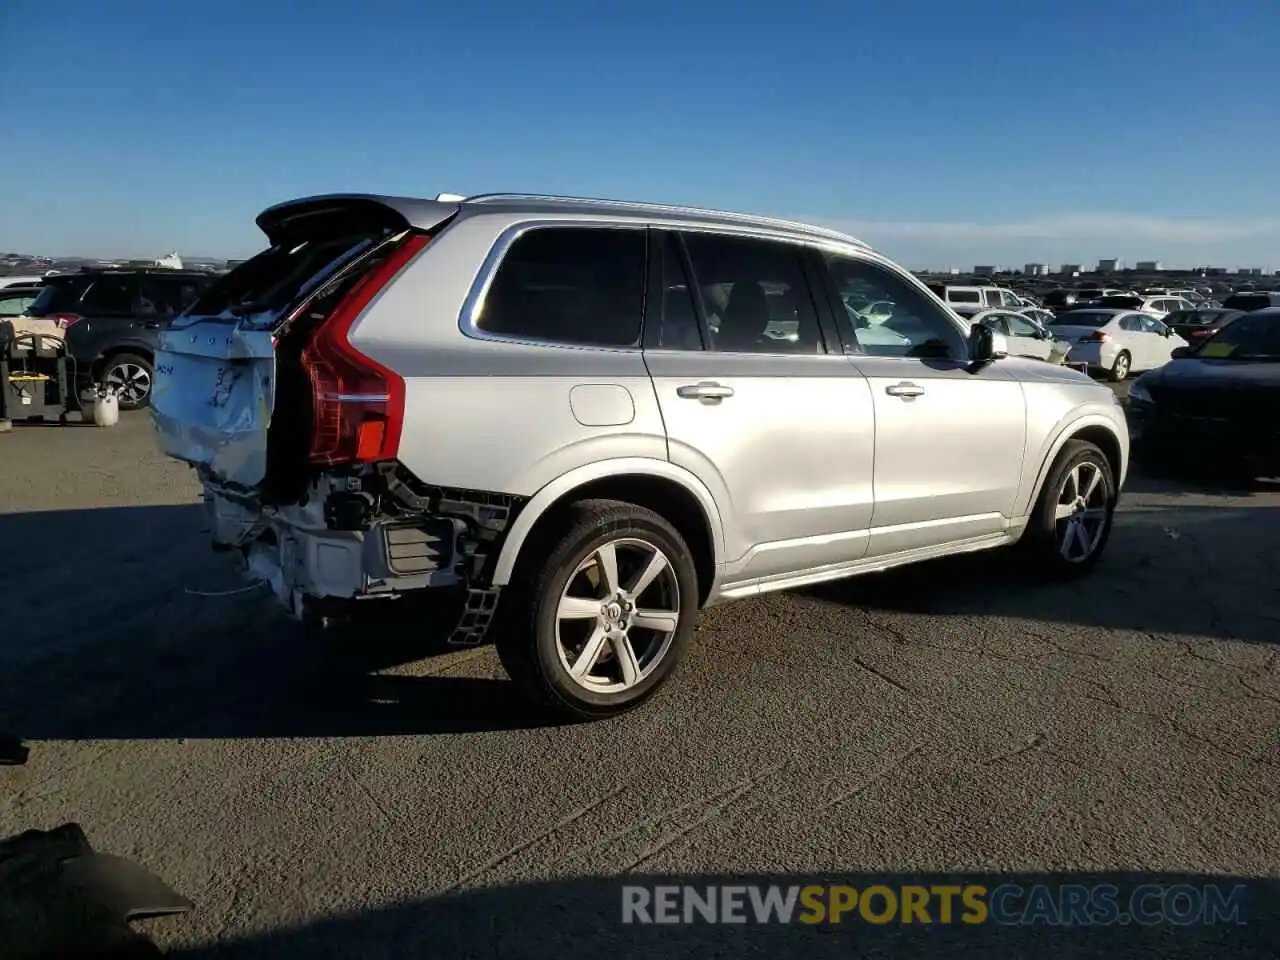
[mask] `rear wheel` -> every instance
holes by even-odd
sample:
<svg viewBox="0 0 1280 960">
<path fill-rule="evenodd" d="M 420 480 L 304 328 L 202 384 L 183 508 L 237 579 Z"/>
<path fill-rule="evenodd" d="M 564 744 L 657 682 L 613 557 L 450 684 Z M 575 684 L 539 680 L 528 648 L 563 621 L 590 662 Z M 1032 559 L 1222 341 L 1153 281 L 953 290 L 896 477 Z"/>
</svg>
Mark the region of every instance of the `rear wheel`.
<svg viewBox="0 0 1280 960">
<path fill-rule="evenodd" d="M 495 641 L 504 669 L 532 698 L 557 713 L 577 719 L 597 719 L 623 712 L 643 703 L 671 675 L 691 636 L 699 599 L 693 558 L 681 535 L 660 514 L 632 504 L 606 500 L 590 500 L 571 505 L 550 530 L 525 545 L 522 561 L 501 601 Z"/>
<path fill-rule="evenodd" d="M 1109 379 L 1113 382 L 1120 382 L 1125 380 L 1129 375 L 1131 367 L 1131 359 L 1127 352 L 1122 351 L 1116 358 L 1108 374 Z"/>
<path fill-rule="evenodd" d="M 1019 546 L 1038 569 L 1053 576 L 1072 577 L 1088 571 L 1099 559 L 1109 539 L 1118 495 L 1110 463 L 1099 447 L 1086 441 L 1072 440 L 1066 443 L 1047 476 Z"/>
<path fill-rule="evenodd" d="M 149 405 L 153 380 L 153 368 L 150 359 L 131 353 L 119 353 L 110 357 L 104 364 L 102 382 L 116 390 L 120 409 L 127 410 L 139 409 Z"/>
</svg>

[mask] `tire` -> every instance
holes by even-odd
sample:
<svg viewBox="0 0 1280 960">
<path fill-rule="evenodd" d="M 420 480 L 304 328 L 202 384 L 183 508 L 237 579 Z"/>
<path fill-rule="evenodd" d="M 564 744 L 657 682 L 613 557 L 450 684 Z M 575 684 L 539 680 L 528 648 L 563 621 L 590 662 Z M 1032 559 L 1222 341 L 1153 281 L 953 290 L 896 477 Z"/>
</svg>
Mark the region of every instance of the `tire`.
<svg viewBox="0 0 1280 960">
<path fill-rule="evenodd" d="M 505 671 L 534 701 L 558 716 L 576 720 L 600 719 L 630 710 L 645 701 L 672 675 L 691 638 L 698 605 L 698 583 L 692 555 L 680 533 L 661 515 L 640 506 L 612 500 L 586 500 L 571 505 L 525 545 L 511 584 L 504 590 L 495 621 L 495 644 Z M 616 575 L 610 575 L 617 586 L 633 584 L 659 553 L 665 560 L 652 580 L 637 593 L 611 594 L 602 578 L 608 569 L 601 556 L 612 552 Z M 636 611 L 664 612 L 673 629 L 644 626 L 635 617 Z M 562 601 L 566 609 L 585 616 L 559 617 Z"/>
<path fill-rule="evenodd" d="M 124 410 L 136 410 L 149 406 L 154 377 L 154 372 L 151 360 L 133 353 L 120 353 L 110 356 L 103 364 L 101 381 L 127 387 L 131 384 L 135 387 L 131 392 L 121 392 L 118 396 L 119 409 Z"/>
<path fill-rule="evenodd" d="M 1122 382 L 1127 378 L 1131 370 L 1131 359 L 1127 351 L 1121 351 L 1114 362 L 1112 368 L 1107 372 L 1108 378 L 1111 382 Z"/>
<path fill-rule="evenodd" d="M 1095 565 L 1105 549 L 1110 536 L 1118 494 L 1111 466 L 1100 448 L 1086 441 L 1070 440 L 1064 446 L 1047 475 L 1024 533 L 1018 545 L 1033 569 L 1049 576 L 1062 579 L 1083 575 Z M 1063 548 L 1068 529 L 1076 526 L 1082 539 L 1073 534 L 1073 547 L 1069 552 Z M 1087 493 L 1087 500 L 1064 503 L 1063 500 Z M 1094 488 L 1092 478 L 1096 473 L 1098 480 Z M 1091 520 L 1099 521 L 1100 527 L 1091 525 Z M 1060 516 L 1060 511 L 1073 511 Z M 1076 486 L 1078 481 L 1085 489 Z"/>
</svg>

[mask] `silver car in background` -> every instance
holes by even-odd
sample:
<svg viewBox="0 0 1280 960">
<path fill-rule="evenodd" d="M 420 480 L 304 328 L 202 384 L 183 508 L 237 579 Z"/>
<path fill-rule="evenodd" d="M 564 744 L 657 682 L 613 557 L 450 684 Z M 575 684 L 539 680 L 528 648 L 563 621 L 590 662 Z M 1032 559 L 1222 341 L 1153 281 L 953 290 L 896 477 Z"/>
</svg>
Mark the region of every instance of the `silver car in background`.
<svg viewBox="0 0 1280 960">
<path fill-rule="evenodd" d="M 362 603 L 403 601 L 429 590 L 454 594 L 462 606 L 453 642 L 494 641 L 506 670 L 534 699 L 575 717 L 604 717 L 641 703 L 672 674 L 704 606 L 958 553 L 1016 545 L 1030 564 L 1059 577 L 1086 572 L 1104 551 L 1130 453 L 1124 414 L 1110 390 L 1078 372 L 1010 355 L 1006 338 L 980 323 L 971 329 L 907 271 L 843 232 L 775 219 L 653 204 L 496 194 L 431 200 L 360 195 L 313 197 L 273 206 L 257 218 L 269 247 L 221 279 L 164 333 L 157 356 L 152 409 L 159 446 L 199 471 L 215 545 L 235 552 L 296 616 L 327 616 Z"/>
</svg>

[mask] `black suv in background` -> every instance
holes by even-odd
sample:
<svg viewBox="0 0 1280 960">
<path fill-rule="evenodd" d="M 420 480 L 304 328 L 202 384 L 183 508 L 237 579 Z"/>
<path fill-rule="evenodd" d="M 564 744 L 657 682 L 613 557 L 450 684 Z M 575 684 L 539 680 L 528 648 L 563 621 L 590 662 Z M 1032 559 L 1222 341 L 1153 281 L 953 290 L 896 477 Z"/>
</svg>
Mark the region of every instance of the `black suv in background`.
<svg viewBox="0 0 1280 960">
<path fill-rule="evenodd" d="M 27 315 L 52 319 L 66 331 L 67 353 L 73 360 L 77 394 L 94 383 L 107 382 L 117 387 L 121 409 L 138 409 L 149 404 L 153 375 L 153 360 L 158 331 L 198 296 L 216 278 L 206 273 L 157 269 L 90 270 L 48 277 L 42 294 L 27 308 Z"/>
</svg>

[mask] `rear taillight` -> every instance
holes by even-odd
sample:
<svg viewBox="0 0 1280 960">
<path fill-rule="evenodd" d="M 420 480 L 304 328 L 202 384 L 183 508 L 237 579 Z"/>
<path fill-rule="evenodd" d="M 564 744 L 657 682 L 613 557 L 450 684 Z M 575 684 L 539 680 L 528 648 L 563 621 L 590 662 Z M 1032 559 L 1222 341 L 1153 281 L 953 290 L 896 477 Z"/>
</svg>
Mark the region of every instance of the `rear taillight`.
<svg viewBox="0 0 1280 960">
<path fill-rule="evenodd" d="M 58 313 L 49 315 L 48 319 L 52 320 L 60 329 L 66 329 L 78 322 L 84 319 L 81 315 L 70 313 Z"/>
<path fill-rule="evenodd" d="M 1087 342 L 1108 342 L 1112 339 L 1110 335 L 1101 331 L 1094 331 L 1080 338 L 1080 342 L 1084 343 Z"/>
<path fill-rule="evenodd" d="M 1209 335 L 1215 331 L 1207 329 L 1196 329 L 1188 331 L 1190 337 L 1195 338 L 1201 338 Z"/>
<path fill-rule="evenodd" d="M 352 324 L 374 298 L 430 240 L 425 235 L 412 235 L 356 282 L 313 333 L 301 357 L 310 382 L 312 395 L 312 418 L 309 460 L 313 464 L 365 463 L 396 458 L 403 424 L 406 385 L 401 377 L 355 349 L 347 339 Z"/>
</svg>

